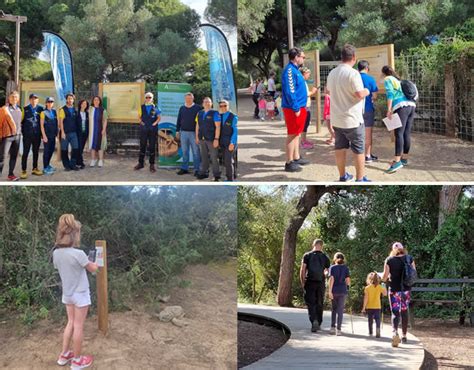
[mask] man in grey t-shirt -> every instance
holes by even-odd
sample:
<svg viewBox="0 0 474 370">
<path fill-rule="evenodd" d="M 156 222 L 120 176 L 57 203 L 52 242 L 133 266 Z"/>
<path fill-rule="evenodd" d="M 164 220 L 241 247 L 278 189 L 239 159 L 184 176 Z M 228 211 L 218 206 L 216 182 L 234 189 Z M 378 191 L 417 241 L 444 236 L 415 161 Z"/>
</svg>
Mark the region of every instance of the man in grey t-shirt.
<svg viewBox="0 0 474 370">
<path fill-rule="evenodd" d="M 64 248 L 56 248 L 53 253 L 53 263 L 55 268 L 58 269 L 62 283 L 63 296 L 71 296 L 75 293 L 85 292 L 89 290 L 89 284 L 86 272 L 86 267 L 90 261 L 84 251 L 71 247 Z"/>
<path fill-rule="evenodd" d="M 339 181 L 345 182 L 353 180 L 353 176 L 346 172 L 346 149 L 352 149 L 356 170 L 356 180 L 364 182 L 370 181 L 364 176 L 365 162 L 365 130 L 363 116 L 364 100 L 370 93 L 368 89 L 364 88 L 362 79 L 358 71 L 352 68 L 356 61 L 356 50 L 354 46 L 347 44 L 343 48 L 341 53 L 342 63 L 329 73 L 327 81 L 327 89 L 331 97 L 330 109 L 331 123 L 335 132 L 335 145 L 336 163 L 340 176 Z"/>
</svg>

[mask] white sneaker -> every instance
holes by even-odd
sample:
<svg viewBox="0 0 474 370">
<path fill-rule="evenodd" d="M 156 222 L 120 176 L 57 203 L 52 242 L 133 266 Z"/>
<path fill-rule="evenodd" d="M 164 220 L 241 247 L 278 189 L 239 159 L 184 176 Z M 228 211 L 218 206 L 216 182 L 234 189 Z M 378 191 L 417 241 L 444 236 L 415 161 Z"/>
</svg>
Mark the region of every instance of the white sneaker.
<svg viewBox="0 0 474 370">
<path fill-rule="evenodd" d="M 99 160 L 98 162 L 98 166 L 99 168 L 103 167 L 103 160 Z"/>
<path fill-rule="evenodd" d="M 93 159 L 95 160 L 91 160 L 90 165 L 90 167 L 95 167 L 97 163 L 97 160 Z"/>
<path fill-rule="evenodd" d="M 342 335 L 342 333 L 340 329 L 336 329 L 336 336 L 338 336 Z"/>
<path fill-rule="evenodd" d="M 330 333 L 331 335 L 335 335 L 336 333 L 336 328 L 332 327 L 330 329 Z"/>
<path fill-rule="evenodd" d="M 74 354 L 70 351 L 68 351 L 68 352 L 64 354 L 62 352 L 59 356 L 57 362 L 58 365 L 63 366 L 64 366 L 71 362 L 74 357 Z"/>
</svg>

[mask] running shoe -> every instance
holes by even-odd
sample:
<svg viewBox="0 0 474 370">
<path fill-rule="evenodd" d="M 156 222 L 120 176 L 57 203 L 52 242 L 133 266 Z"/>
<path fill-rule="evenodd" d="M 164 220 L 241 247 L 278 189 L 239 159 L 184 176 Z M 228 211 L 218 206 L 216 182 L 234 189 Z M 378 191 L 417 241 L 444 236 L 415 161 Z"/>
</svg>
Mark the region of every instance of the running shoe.
<svg viewBox="0 0 474 370">
<path fill-rule="evenodd" d="M 392 337 L 392 347 L 398 347 L 398 346 L 400 342 L 400 338 L 398 334 L 396 332 Z"/>
<path fill-rule="evenodd" d="M 74 357 L 74 355 L 72 351 L 67 351 L 67 352 L 63 354 L 63 353 L 60 354 L 57 361 L 57 364 L 61 366 L 67 365 Z"/>
<path fill-rule="evenodd" d="M 314 332 L 318 332 L 316 331 L 320 330 L 320 326 L 318 322 L 316 321 L 315 320 L 312 324 L 311 331 Z"/>
<path fill-rule="evenodd" d="M 392 162 L 391 166 L 385 171 L 388 173 L 393 173 L 397 171 L 402 168 L 404 166 L 401 161 L 397 161 L 399 162 Z"/>
<path fill-rule="evenodd" d="M 38 168 L 34 168 L 32 171 L 32 174 L 36 176 L 41 176 L 43 175 L 43 171 L 39 170 Z"/>
<path fill-rule="evenodd" d="M 339 178 L 339 182 L 349 182 L 353 181 L 354 176 L 346 172 L 346 174 L 344 176 Z"/>
<path fill-rule="evenodd" d="M 297 163 L 295 164 L 302 166 L 310 164 L 310 161 L 305 159 L 302 157 L 301 157 L 298 159 L 293 161 L 293 163 Z"/>
<path fill-rule="evenodd" d="M 360 180 L 356 180 L 356 182 L 370 182 L 372 181 L 368 179 L 367 176 L 365 176 Z"/>
<path fill-rule="evenodd" d="M 77 360 L 76 358 L 72 359 L 71 364 L 71 369 L 73 369 L 73 370 L 86 368 L 92 365 L 93 361 L 93 357 L 92 356 L 84 355 L 85 356 L 80 356 Z"/>
<path fill-rule="evenodd" d="M 293 161 L 289 163 L 285 163 L 285 171 L 288 172 L 298 172 L 302 171 L 302 167 L 299 165 L 294 161 Z"/>
</svg>

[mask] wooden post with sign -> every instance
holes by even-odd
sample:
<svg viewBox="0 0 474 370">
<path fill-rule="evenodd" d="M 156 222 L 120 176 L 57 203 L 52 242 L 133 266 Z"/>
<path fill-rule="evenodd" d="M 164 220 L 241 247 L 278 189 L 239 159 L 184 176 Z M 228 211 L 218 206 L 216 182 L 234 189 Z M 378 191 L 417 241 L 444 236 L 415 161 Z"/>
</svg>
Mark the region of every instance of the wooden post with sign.
<svg viewBox="0 0 474 370">
<path fill-rule="evenodd" d="M 108 291 L 107 268 L 106 240 L 98 240 L 95 242 L 96 254 L 96 262 L 99 267 L 96 280 L 97 286 L 97 300 L 98 322 L 98 328 L 104 335 L 107 334 L 108 328 Z"/>
<path fill-rule="evenodd" d="M 317 89 L 315 102 L 316 104 L 316 133 L 320 133 L 321 131 L 321 115 L 322 117 L 321 110 L 321 90 L 320 67 L 320 59 L 319 50 L 316 50 L 315 55 L 314 79 L 315 81 L 314 85 Z"/>
</svg>

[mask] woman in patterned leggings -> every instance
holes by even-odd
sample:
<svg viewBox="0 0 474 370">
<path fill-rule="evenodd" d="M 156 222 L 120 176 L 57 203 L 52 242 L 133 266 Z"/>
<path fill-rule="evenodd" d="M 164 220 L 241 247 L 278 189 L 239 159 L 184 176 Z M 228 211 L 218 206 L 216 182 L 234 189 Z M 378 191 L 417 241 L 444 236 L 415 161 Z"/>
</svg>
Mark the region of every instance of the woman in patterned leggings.
<svg viewBox="0 0 474 370">
<path fill-rule="evenodd" d="M 392 331 L 392 347 L 398 347 L 400 340 L 398 333 L 398 328 L 401 318 L 402 328 L 402 343 L 407 343 L 408 315 L 408 310 L 410 302 L 410 288 L 403 285 L 403 277 L 405 258 L 414 269 L 416 268 L 414 260 L 412 256 L 408 255 L 406 248 L 399 242 L 396 242 L 392 245 L 392 249 L 390 255 L 385 261 L 384 268 L 383 281 L 389 281 L 389 299 L 391 311 Z"/>
</svg>

